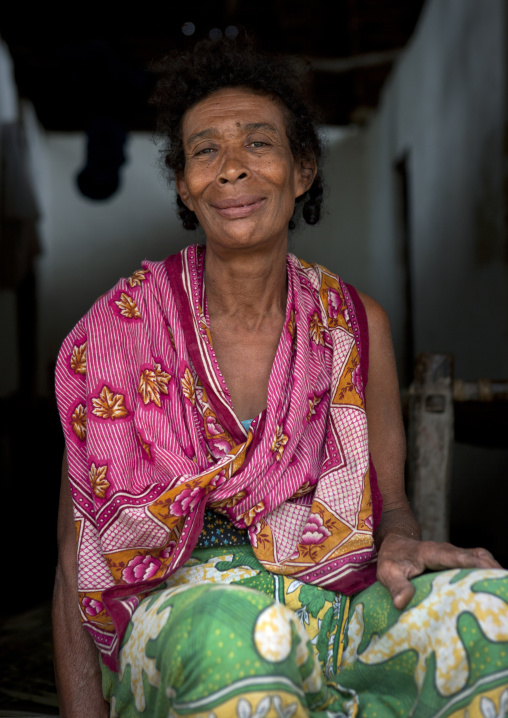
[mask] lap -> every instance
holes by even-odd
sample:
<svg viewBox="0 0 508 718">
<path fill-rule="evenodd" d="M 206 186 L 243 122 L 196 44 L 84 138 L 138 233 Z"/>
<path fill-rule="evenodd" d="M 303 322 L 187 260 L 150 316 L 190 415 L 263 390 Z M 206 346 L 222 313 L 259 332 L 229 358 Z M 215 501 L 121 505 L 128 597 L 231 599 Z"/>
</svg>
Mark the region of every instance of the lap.
<svg viewBox="0 0 508 718">
<path fill-rule="evenodd" d="M 113 705 L 115 713 L 123 718 L 144 714 L 152 716 L 182 715 L 215 717 L 283 715 L 296 717 L 321 714 L 321 709 L 329 706 L 334 699 L 329 693 L 311 643 L 293 611 L 259 591 L 231 584 L 197 584 L 164 589 L 143 600 L 134 614 L 120 649 L 120 669 L 117 675 L 103 667 L 105 696 Z"/>
<path fill-rule="evenodd" d="M 415 578 L 415 597 L 403 612 L 394 609 L 387 591 L 378 583 L 353 598 L 350 604 L 346 598 L 260 570 L 247 548 L 220 555 L 200 552 L 167 586 L 144 600 L 135 612 L 120 651 L 121 671 L 116 675 L 104 669 L 105 694 L 120 717 L 144 715 L 235 716 L 331 716 L 335 714 L 366 716 L 459 716 L 469 709 L 469 716 L 501 715 L 502 701 L 508 701 L 508 573 L 499 570 L 449 571 Z M 195 583 L 205 577 L 208 583 Z"/>
</svg>

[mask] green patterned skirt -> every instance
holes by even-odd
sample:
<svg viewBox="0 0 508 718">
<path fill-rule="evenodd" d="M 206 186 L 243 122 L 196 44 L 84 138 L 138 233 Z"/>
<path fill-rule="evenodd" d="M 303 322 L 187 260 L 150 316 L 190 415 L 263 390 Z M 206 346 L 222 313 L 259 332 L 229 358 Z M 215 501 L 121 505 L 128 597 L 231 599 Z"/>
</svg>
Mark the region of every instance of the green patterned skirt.
<svg viewBox="0 0 508 718">
<path fill-rule="evenodd" d="M 122 642 L 118 675 L 102 666 L 104 695 L 111 704 L 111 715 L 122 718 L 184 716 L 206 718 L 278 718 L 368 716 L 374 718 L 413 716 L 420 718 L 453 716 L 501 718 L 508 712 L 508 572 L 500 570 L 454 570 L 424 575 L 414 580 L 416 595 L 403 612 L 394 608 L 387 590 L 377 583 L 351 599 L 323 589 L 269 573 L 261 567 L 249 545 L 197 549 L 187 564 L 138 606 Z"/>
</svg>

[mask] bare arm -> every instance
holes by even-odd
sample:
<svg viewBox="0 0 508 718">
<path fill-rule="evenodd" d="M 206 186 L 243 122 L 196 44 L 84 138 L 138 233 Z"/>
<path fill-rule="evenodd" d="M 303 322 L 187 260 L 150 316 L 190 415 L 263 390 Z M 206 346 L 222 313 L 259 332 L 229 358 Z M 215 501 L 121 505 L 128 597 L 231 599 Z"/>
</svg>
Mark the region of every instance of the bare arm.
<svg viewBox="0 0 508 718">
<path fill-rule="evenodd" d="M 369 376 L 366 392 L 366 401 L 369 438 L 369 448 L 378 478 L 379 488 L 383 497 L 383 512 L 381 522 L 376 534 L 376 544 L 379 548 L 388 533 L 396 533 L 401 536 L 420 539 L 420 531 L 409 505 L 404 489 L 404 464 L 406 456 L 406 447 L 394 353 L 388 317 L 382 307 L 368 296 L 360 294 L 367 313 L 369 333 Z"/>
<path fill-rule="evenodd" d="M 485 549 L 461 549 L 446 543 L 420 541 L 420 531 L 405 494 L 404 483 L 405 442 L 395 361 L 388 318 L 382 307 L 368 296 L 360 294 L 367 313 L 369 333 L 369 377 L 366 393 L 366 405 L 369 434 L 369 447 L 378 478 L 378 483 L 383 499 L 383 513 L 375 538 L 378 554 L 377 579 L 387 587 L 397 608 L 403 609 L 413 596 L 414 589 L 409 580 L 423 573 L 426 569 L 437 570 L 449 568 L 496 568 L 501 567 Z"/>
<path fill-rule="evenodd" d="M 61 718 L 106 718 L 109 714 L 109 704 L 103 699 L 98 653 L 91 637 L 82 626 L 77 601 L 77 572 L 76 537 L 70 490 L 67 476 L 68 470 L 66 452 L 63 459 L 58 526 L 58 542 L 59 556 L 56 574 L 52 612 L 55 670 Z"/>
</svg>

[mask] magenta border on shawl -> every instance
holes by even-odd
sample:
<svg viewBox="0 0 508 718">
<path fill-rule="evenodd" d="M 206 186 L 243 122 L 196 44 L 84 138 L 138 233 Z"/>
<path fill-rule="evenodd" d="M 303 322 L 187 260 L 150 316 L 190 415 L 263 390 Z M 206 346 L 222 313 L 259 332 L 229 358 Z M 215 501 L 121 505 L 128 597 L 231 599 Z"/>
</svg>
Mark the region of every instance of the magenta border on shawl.
<svg viewBox="0 0 508 718">
<path fill-rule="evenodd" d="M 356 289 L 351 284 L 341 283 L 346 287 L 353 305 L 355 316 L 353 319 L 358 323 L 358 331 L 354 331 L 355 337 L 359 352 L 363 386 L 365 391 L 368 382 L 369 362 L 369 337 L 367 316 L 364 305 L 360 298 Z"/>
<path fill-rule="evenodd" d="M 349 554 L 345 557 L 332 559 L 321 564 L 317 567 L 298 572 L 292 576 L 304 582 L 322 586 L 330 590 L 335 590 L 347 595 L 351 595 L 366 588 L 376 581 L 376 558 L 372 556 L 372 548 L 357 552 L 353 557 Z M 346 569 L 344 573 L 340 571 L 342 565 Z M 331 572 L 331 578 L 327 577 Z"/>
<path fill-rule="evenodd" d="M 357 339 L 361 362 L 362 379 L 364 390 L 364 394 L 368 383 L 369 363 L 369 335 L 367 315 L 364 305 L 357 291 L 352 285 L 346 284 L 347 289 L 350 295 L 354 307 L 359 329 L 359 339 Z M 369 454 L 370 480 L 372 501 L 373 519 L 373 534 L 379 526 L 382 514 L 383 500 L 378 484 L 376 470 Z M 366 407 L 366 397 L 364 396 L 364 402 Z"/>
</svg>

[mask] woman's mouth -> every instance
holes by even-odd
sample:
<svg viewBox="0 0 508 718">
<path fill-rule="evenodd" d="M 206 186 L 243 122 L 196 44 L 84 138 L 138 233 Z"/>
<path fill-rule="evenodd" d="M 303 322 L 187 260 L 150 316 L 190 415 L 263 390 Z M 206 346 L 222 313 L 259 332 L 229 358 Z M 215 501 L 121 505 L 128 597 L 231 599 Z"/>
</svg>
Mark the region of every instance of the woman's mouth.
<svg viewBox="0 0 508 718">
<path fill-rule="evenodd" d="M 213 208 L 222 216 L 233 219 L 246 217 L 253 213 L 264 203 L 265 199 L 264 197 L 256 196 L 240 196 L 240 197 L 221 200 L 212 203 Z"/>
</svg>

